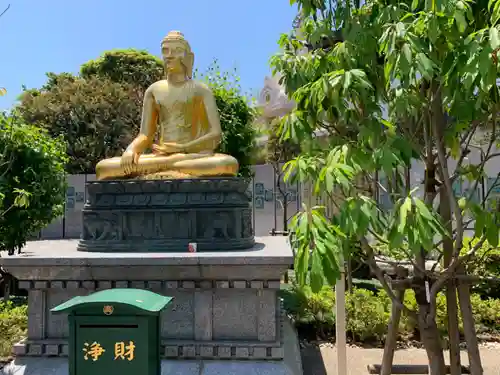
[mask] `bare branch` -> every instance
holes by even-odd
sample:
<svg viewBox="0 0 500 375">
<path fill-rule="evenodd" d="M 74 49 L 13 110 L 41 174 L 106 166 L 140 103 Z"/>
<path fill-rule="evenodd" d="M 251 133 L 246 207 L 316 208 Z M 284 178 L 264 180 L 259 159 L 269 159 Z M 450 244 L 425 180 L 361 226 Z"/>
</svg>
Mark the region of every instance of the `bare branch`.
<svg viewBox="0 0 500 375">
<path fill-rule="evenodd" d="M 484 172 L 485 165 L 487 161 L 495 157 L 500 156 L 500 153 L 495 153 L 491 154 L 491 151 L 496 141 L 496 108 L 493 112 L 492 131 L 491 130 L 490 140 L 488 145 L 487 150 L 484 154 L 485 156 L 480 164 L 479 171 L 479 175 L 482 175 Z M 480 179 L 477 179 L 473 186 L 471 190 L 471 194 L 477 190 L 479 183 Z M 482 148 L 479 148 L 481 151 L 482 153 Z"/>
<path fill-rule="evenodd" d="M 462 149 L 461 153 L 454 172 L 452 179 L 454 179 L 458 176 L 457 172 L 461 169 L 462 164 L 469 152 L 469 146 L 475 134 L 475 132 L 480 123 L 479 121 L 475 121 L 470 129 L 465 134 L 460 141 L 460 145 L 466 144 Z M 451 150 L 447 153 L 446 157 L 447 161 L 450 158 Z"/>
<path fill-rule="evenodd" d="M 498 172 L 496 177 L 495 180 L 488 189 L 488 190 L 483 198 L 482 204 L 485 205 L 488 199 L 490 194 L 499 181 L 500 177 L 500 172 Z"/>
<path fill-rule="evenodd" d="M 473 248 L 467 252 L 464 256 L 459 257 L 455 257 L 447 268 L 443 270 L 438 278 L 435 283 L 433 283 L 431 290 L 431 295 L 433 299 L 442 288 L 448 279 L 453 276 L 454 272 L 467 260 L 471 258 L 482 246 L 486 239 L 486 235 L 483 235 Z"/>
<path fill-rule="evenodd" d="M 9 10 L 11 5 L 9 3 L 5 9 L 4 9 L 2 13 L 0 13 L 0 17 L 2 16 Z"/>
</svg>

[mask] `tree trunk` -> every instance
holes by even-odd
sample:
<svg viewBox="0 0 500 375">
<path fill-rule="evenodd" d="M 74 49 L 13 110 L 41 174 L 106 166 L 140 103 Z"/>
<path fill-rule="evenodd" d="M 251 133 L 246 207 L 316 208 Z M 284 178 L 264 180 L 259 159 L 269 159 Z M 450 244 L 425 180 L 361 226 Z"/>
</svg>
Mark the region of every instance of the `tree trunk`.
<svg viewBox="0 0 500 375">
<path fill-rule="evenodd" d="M 351 256 L 349 253 L 346 264 L 347 266 L 347 289 L 349 294 L 352 294 L 353 290 L 353 286 L 352 267 L 352 261 Z"/>
<path fill-rule="evenodd" d="M 459 302 L 463 320 L 465 341 L 467 345 L 467 350 L 471 374 L 478 375 L 483 375 L 483 370 L 480 355 L 472 310 L 471 306 L 469 285 L 459 282 L 458 287 L 458 292 Z"/>
<path fill-rule="evenodd" d="M 454 278 L 451 278 L 447 283 L 446 292 L 446 296 L 448 319 L 449 352 L 450 364 L 450 369 L 451 375 L 461 375 L 460 342 L 457 299 L 457 290 Z M 446 223 L 446 228 L 448 233 L 452 233 L 452 217 L 449 197 L 444 186 L 440 187 L 440 214 L 444 223 Z M 453 238 L 445 236 L 443 239 L 443 252 L 444 256 L 443 261 L 445 268 L 449 266 L 453 255 L 454 247 Z M 441 174 L 442 180 L 444 178 Z"/>
<path fill-rule="evenodd" d="M 446 370 L 443 350 L 441 344 L 440 336 L 436 322 L 435 317 L 430 314 L 430 304 L 419 304 L 418 319 L 421 339 L 427 354 L 429 365 L 429 375 L 446 375 Z"/>
<path fill-rule="evenodd" d="M 399 331 L 399 324 L 401 316 L 402 311 L 398 304 L 392 301 L 391 316 L 388 328 L 388 332 L 386 338 L 381 366 L 380 375 L 391 375 L 395 348 L 396 348 L 398 331 Z M 397 299 L 403 303 L 404 300 L 405 289 L 400 289 L 395 292 Z"/>
<path fill-rule="evenodd" d="M 458 312 L 456 287 L 452 279 L 448 283 L 446 291 L 446 296 L 448 319 L 449 352 L 450 362 L 450 371 L 451 375 L 461 375 L 461 370 L 460 347 L 459 348 L 460 338 L 458 326 Z"/>
<path fill-rule="evenodd" d="M 11 275 L 7 273 L 0 269 L 0 281 L 3 281 L 3 297 L 5 301 L 11 300 L 10 299 L 11 289 L 12 279 Z"/>
</svg>

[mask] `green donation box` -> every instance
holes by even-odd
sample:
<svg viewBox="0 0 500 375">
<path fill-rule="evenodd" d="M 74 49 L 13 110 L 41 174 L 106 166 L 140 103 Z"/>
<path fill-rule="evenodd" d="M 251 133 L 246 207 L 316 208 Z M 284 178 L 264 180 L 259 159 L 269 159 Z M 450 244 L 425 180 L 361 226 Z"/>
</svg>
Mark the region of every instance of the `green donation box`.
<svg viewBox="0 0 500 375">
<path fill-rule="evenodd" d="M 69 375 L 108 375 L 112 374 L 129 375 L 159 375 L 161 371 L 160 350 L 160 313 L 172 299 L 149 291 L 137 289 L 108 289 L 86 296 L 76 297 L 52 309 L 51 313 L 69 313 Z"/>
</svg>

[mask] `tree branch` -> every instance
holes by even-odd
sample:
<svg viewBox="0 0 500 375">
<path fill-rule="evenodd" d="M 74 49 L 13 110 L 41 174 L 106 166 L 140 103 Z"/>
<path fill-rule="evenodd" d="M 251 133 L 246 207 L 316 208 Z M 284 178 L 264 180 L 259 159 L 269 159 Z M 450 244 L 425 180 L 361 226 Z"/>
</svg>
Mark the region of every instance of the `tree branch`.
<svg viewBox="0 0 500 375">
<path fill-rule="evenodd" d="M 482 246 L 486 239 L 486 235 L 483 235 L 473 248 L 467 252 L 464 256 L 454 258 L 448 267 L 441 272 L 440 275 L 436 281 L 432 286 L 430 292 L 432 298 L 435 298 L 437 294 L 442 288 L 446 282 L 463 263 L 465 261 L 471 258 Z"/>
<path fill-rule="evenodd" d="M 418 318 L 416 312 L 408 308 L 404 303 L 404 302 L 399 300 L 390 286 L 383 273 L 381 269 L 378 267 L 373 250 L 364 236 L 360 240 L 361 245 L 363 248 L 367 256 L 367 262 L 372 271 L 380 282 L 388 295 L 391 299 L 393 303 L 396 303 L 406 314 L 414 319 Z"/>
<path fill-rule="evenodd" d="M 9 3 L 5 9 L 4 9 L 2 13 L 0 13 L 0 17 L 2 16 L 9 10 L 11 5 Z"/>
<path fill-rule="evenodd" d="M 462 164 L 469 152 L 469 147 L 470 143 L 474 137 L 475 131 L 479 125 L 479 121 L 475 121 L 472 126 L 469 130 L 462 138 L 460 141 L 460 145 L 463 145 L 465 142 L 465 147 L 462 147 L 461 153 L 454 172 L 452 177 L 453 181 L 458 175 L 457 171 L 458 172 L 461 168 Z M 449 159 L 451 152 L 451 150 L 447 153 L 446 157 L 447 161 Z"/>
<path fill-rule="evenodd" d="M 434 123 L 432 127 L 432 131 L 436 140 L 436 147 L 441 173 L 446 194 L 448 197 L 450 208 L 457 223 L 457 235 L 454 248 L 454 254 L 462 248 L 463 234 L 463 219 L 462 214 L 454 195 L 449 172 L 445 153 L 444 136 L 441 126 L 443 121 L 442 110 L 441 106 L 442 102 L 440 87 L 438 89 L 434 91 L 432 101 L 433 103 L 434 115 L 440 116 Z"/>
</svg>

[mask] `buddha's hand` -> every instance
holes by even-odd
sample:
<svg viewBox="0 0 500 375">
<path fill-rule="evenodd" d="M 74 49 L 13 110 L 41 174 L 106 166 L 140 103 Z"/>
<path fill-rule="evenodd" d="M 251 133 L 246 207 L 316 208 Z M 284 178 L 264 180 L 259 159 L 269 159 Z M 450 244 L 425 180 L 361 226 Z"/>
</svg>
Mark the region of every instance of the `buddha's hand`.
<svg viewBox="0 0 500 375">
<path fill-rule="evenodd" d="M 176 143 L 164 143 L 160 145 L 153 145 L 152 148 L 153 153 L 162 155 L 168 154 L 179 153 L 184 152 L 184 148 L 183 146 Z"/>
<path fill-rule="evenodd" d="M 138 164 L 140 153 L 133 150 L 127 150 L 122 154 L 121 161 L 121 166 L 123 169 L 126 175 L 130 175 L 133 171 L 135 166 Z"/>
</svg>

